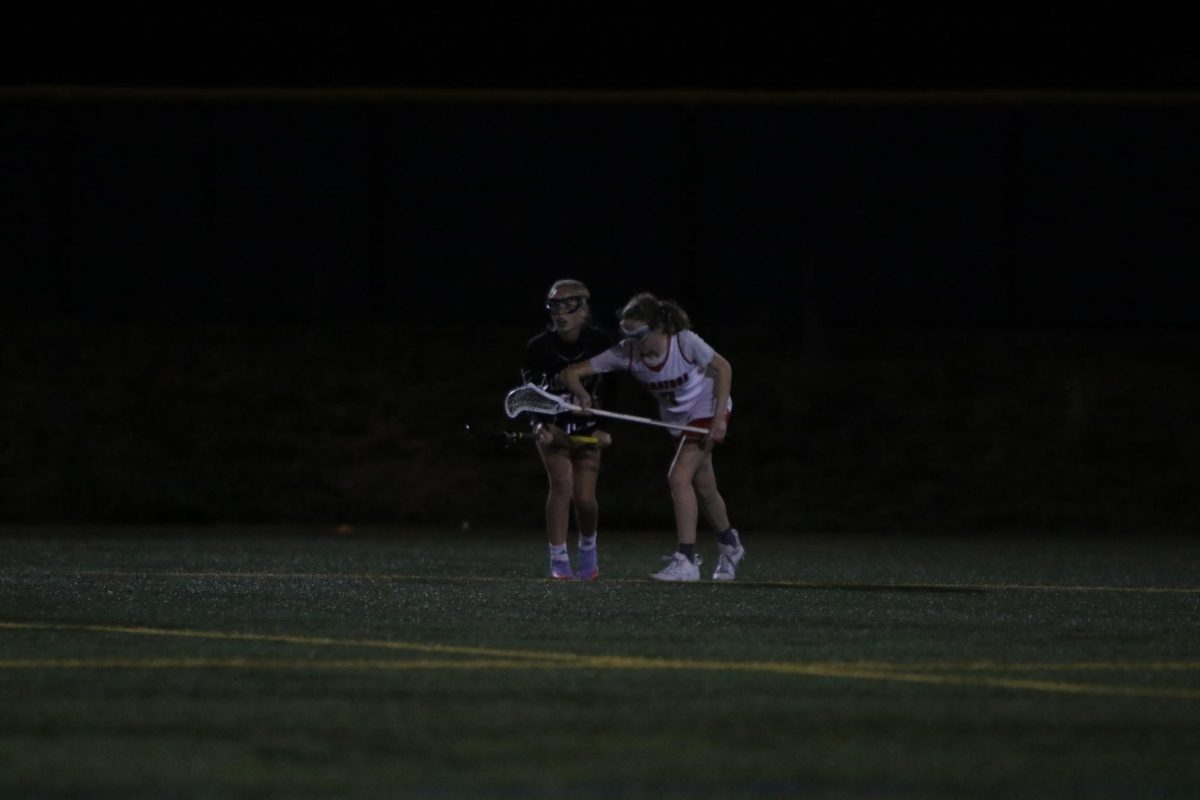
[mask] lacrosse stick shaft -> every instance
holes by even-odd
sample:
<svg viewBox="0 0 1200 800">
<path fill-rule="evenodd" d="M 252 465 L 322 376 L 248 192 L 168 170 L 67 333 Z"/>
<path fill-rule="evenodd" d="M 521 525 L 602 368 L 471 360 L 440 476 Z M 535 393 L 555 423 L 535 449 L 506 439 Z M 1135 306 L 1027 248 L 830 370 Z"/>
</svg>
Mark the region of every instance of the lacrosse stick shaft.
<svg viewBox="0 0 1200 800">
<path fill-rule="evenodd" d="M 525 412 L 556 414 L 566 411 L 581 412 L 581 407 L 532 384 L 527 384 L 510 391 L 505 400 L 505 411 L 511 419 Z M 601 416 L 676 430 L 704 434 L 708 434 L 708 429 L 660 421 L 638 416 L 592 408 L 589 413 Z"/>
<path fill-rule="evenodd" d="M 638 416 L 625 414 L 599 409 L 591 409 L 591 414 L 622 420 L 672 429 L 680 431 L 707 434 L 708 430 L 704 428 L 660 421 Z"/>
<path fill-rule="evenodd" d="M 479 439 L 503 439 L 511 443 L 521 440 L 528 439 L 532 440 L 537 438 L 535 433 L 527 432 L 499 431 L 495 430 L 482 432 L 472 429 L 471 425 L 464 425 L 464 433 Z M 599 440 L 595 435 L 573 434 L 564 437 L 574 444 L 598 444 Z"/>
</svg>

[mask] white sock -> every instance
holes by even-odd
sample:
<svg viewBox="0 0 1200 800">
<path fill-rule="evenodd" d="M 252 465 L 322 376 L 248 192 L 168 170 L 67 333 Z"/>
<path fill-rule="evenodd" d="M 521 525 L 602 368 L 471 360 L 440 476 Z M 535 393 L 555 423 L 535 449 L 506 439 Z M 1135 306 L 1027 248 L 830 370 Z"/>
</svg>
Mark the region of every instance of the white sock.
<svg viewBox="0 0 1200 800">
<path fill-rule="evenodd" d="M 553 561 L 569 561 L 568 548 L 566 544 L 560 545 L 549 544 L 550 559 Z"/>
<path fill-rule="evenodd" d="M 596 547 L 597 537 L 597 533 L 593 533 L 587 536 L 586 536 L 581 533 L 579 536 L 579 550 L 591 550 Z"/>
</svg>

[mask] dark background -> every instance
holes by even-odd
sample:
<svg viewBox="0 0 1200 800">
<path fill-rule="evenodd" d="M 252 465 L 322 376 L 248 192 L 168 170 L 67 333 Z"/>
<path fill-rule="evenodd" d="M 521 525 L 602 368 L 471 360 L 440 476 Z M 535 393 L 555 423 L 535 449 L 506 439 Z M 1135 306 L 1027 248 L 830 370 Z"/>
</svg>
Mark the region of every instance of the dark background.
<svg viewBox="0 0 1200 800">
<path fill-rule="evenodd" d="M 387 20 L 238 18 L 18 20 L 10 27 L 0 90 L 0 289 L 4 320 L 0 518 L 8 521 L 165 522 L 311 521 L 539 526 L 543 477 L 531 447 L 504 448 L 462 434 L 507 428 L 499 403 L 515 380 L 524 342 L 542 326 L 540 300 L 552 280 L 574 276 L 592 285 L 597 321 L 607 326 L 624 298 L 644 288 L 683 303 L 701 333 L 735 364 L 735 423 L 717 464 L 735 521 L 746 529 L 1189 531 L 1196 525 L 1196 295 L 1200 245 L 1194 196 L 1200 173 L 1200 60 L 1171 20 L 971 19 L 909 13 L 899 19 L 864 11 L 855 18 L 612 19 L 422 18 Z M 601 484 L 606 525 L 670 526 L 664 471 L 670 448 L 660 432 L 620 424 Z M 625 411 L 653 413 L 637 389 L 617 380 L 612 401 Z"/>
</svg>

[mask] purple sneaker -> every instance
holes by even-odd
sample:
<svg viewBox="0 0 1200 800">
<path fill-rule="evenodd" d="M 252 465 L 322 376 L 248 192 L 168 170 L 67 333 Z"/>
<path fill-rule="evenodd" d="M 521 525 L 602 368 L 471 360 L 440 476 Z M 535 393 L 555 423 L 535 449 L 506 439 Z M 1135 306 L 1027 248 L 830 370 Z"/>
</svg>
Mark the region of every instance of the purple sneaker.
<svg viewBox="0 0 1200 800">
<path fill-rule="evenodd" d="M 575 576 L 577 580 L 588 581 L 596 580 L 599 574 L 598 567 L 598 556 L 597 549 L 594 547 L 589 550 L 579 550 L 579 566 Z"/>
</svg>

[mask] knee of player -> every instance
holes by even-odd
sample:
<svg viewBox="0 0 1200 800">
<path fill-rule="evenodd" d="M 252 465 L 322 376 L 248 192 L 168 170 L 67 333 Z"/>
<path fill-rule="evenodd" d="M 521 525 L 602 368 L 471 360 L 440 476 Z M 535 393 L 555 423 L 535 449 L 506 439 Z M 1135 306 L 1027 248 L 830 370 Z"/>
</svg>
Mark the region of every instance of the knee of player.
<svg viewBox="0 0 1200 800">
<path fill-rule="evenodd" d="M 550 475 L 549 480 L 549 488 L 551 493 L 558 496 L 568 497 L 572 497 L 574 493 L 574 480 L 569 476 Z"/>
<path fill-rule="evenodd" d="M 716 483 L 711 474 L 701 471 L 696 474 L 692 479 L 692 484 L 698 495 L 707 496 L 717 495 L 718 491 Z"/>
<path fill-rule="evenodd" d="M 681 474 L 675 471 L 671 471 L 666 475 L 669 488 L 673 494 L 682 491 L 692 491 L 692 480 L 687 476 Z"/>
</svg>

